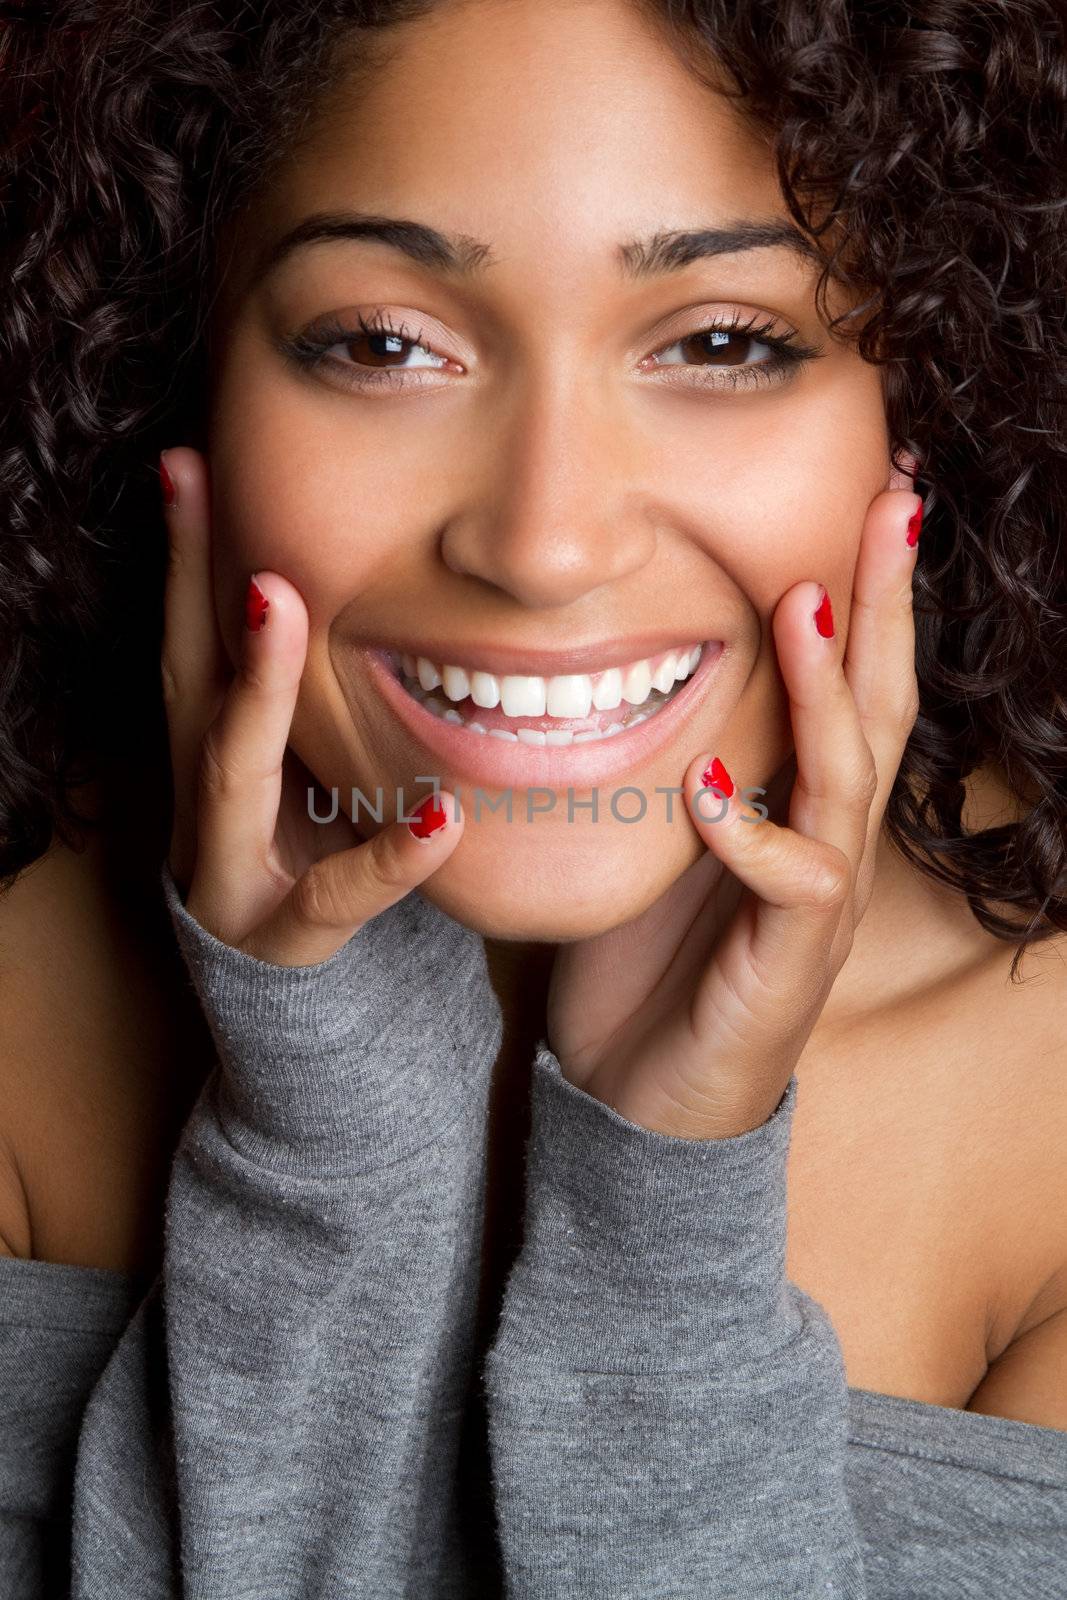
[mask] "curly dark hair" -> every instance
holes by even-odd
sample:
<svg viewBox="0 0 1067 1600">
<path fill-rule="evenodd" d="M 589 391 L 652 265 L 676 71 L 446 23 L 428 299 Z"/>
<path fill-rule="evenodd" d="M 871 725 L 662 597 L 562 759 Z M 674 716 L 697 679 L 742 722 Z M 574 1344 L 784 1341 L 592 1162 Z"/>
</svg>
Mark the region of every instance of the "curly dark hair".
<svg viewBox="0 0 1067 1600">
<path fill-rule="evenodd" d="M 869 361 L 884 365 L 892 458 L 917 457 L 926 514 L 916 578 L 920 708 L 885 815 L 890 838 L 918 868 L 962 891 L 983 927 L 1017 946 L 1012 975 L 1027 944 L 1067 929 L 1067 426 L 1067 15 L 1058 0 L 646 0 L 695 69 L 725 68 L 743 113 L 772 139 L 788 209 L 824 255 L 820 307 L 832 278 L 859 290 L 857 309 L 832 324 Z M 0 190 L 2 194 L 4 430 L 0 456 L 0 875 L 7 884 L 59 837 L 91 825 L 70 794 L 117 753 L 115 735 L 135 718 L 148 739 L 166 740 L 159 681 L 165 543 L 158 506 L 157 452 L 176 441 L 203 445 L 207 372 L 205 345 L 224 223 L 257 193 L 309 124 L 317 98 L 341 72 L 373 61 L 381 30 L 432 11 L 436 0 L 120 0 L 65 0 L 65 4 L 0 5 Z M 963 827 L 964 778 L 985 762 L 999 764 L 1018 803 L 1018 819 L 972 832 Z"/>
</svg>

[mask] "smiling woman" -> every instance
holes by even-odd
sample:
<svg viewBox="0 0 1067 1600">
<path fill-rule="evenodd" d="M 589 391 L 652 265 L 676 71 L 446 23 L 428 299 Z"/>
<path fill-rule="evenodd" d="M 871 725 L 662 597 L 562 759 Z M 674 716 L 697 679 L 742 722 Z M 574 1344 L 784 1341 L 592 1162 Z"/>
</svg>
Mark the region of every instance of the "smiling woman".
<svg viewBox="0 0 1067 1600">
<path fill-rule="evenodd" d="M 629 818 L 566 804 L 566 794 L 630 774 L 649 792 L 679 784 L 679 740 L 692 752 L 717 740 L 720 759 L 759 786 L 790 753 L 789 718 L 767 622 L 789 584 L 813 573 L 844 602 L 864 512 L 890 472 L 882 371 L 826 332 L 815 302 L 823 258 L 787 214 L 767 145 L 664 44 L 662 25 L 629 7 L 563 6 L 560 13 L 480 5 L 442 8 L 377 38 L 374 65 L 335 74 L 291 155 L 224 228 L 222 288 L 212 307 L 209 446 L 213 519 L 227 530 L 215 562 L 219 615 L 237 617 L 244 574 L 259 567 L 285 573 L 308 604 L 309 656 L 289 744 L 309 769 L 389 790 L 427 770 L 469 785 L 548 788 L 558 800 L 526 826 L 489 813 L 425 891 L 447 913 L 493 937 L 556 940 L 598 934 L 648 908 L 703 851 L 698 835 L 657 808 L 642 821 L 640 849 Z M 675 706 L 632 727 L 625 712 L 610 746 L 550 746 L 540 679 L 622 668 L 698 641 L 715 672 Z M 379 670 L 373 648 L 516 682 L 504 738 L 478 739 L 477 699 L 457 675 L 451 724 L 418 712 Z M 553 92 L 514 104 L 514 61 Z M 619 138 L 621 104 L 643 155 L 637 163 Z M 831 311 L 853 303 L 838 289 Z"/>
<path fill-rule="evenodd" d="M 1 1566 L 5 1596 L 479 1596 L 1067 1594 L 1067 965 L 1067 572 L 1063 566 L 1067 119 L 1066 24 L 1049 0 L 902 6 L 718 0 L 351 0 L 261 5 L 77 2 L 10 17 L 0 38 L 9 395 L 2 455 L 0 977 L 13 998 L 0 1022 Z"/>
</svg>

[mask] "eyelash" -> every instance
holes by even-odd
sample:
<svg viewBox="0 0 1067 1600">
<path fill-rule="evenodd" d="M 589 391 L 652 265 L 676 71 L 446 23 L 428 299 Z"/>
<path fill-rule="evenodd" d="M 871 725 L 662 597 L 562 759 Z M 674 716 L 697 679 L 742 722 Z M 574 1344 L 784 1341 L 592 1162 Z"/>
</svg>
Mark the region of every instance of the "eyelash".
<svg viewBox="0 0 1067 1600">
<path fill-rule="evenodd" d="M 434 356 L 438 353 L 422 343 L 420 330 L 412 335 L 403 323 L 396 327 L 383 312 L 368 318 L 359 312 L 354 329 L 336 320 L 320 326 L 316 333 L 299 335 L 285 342 L 286 350 L 305 371 L 324 365 L 339 367 L 346 373 L 345 384 L 354 389 L 389 388 L 395 390 L 420 386 L 419 371 L 435 369 L 359 369 L 358 364 L 327 360 L 328 352 L 337 345 L 351 342 L 362 336 L 389 336 Z M 716 390 L 750 388 L 785 381 L 805 363 L 820 357 L 819 351 L 801 342 L 797 334 L 771 334 L 771 320 L 760 324 L 757 316 L 748 319 L 715 320 L 693 329 L 652 353 L 658 355 L 703 334 L 718 331 L 747 337 L 767 345 L 774 352 L 772 360 L 729 368 L 708 368 L 717 376 L 686 381 L 686 387 Z"/>
</svg>

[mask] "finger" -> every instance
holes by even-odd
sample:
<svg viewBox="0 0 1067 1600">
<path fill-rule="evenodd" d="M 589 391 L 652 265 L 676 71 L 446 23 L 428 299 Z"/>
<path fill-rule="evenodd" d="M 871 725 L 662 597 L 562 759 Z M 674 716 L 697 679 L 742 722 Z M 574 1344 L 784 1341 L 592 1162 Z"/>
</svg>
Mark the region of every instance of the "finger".
<svg viewBox="0 0 1067 1600">
<path fill-rule="evenodd" d="M 779 995 L 789 972 L 820 975 L 841 946 L 839 933 L 844 921 L 849 938 L 856 910 L 844 917 L 862 868 L 881 778 L 853 690 L 839 660 L 832 604 L 820 585 L 807 582 L 794 586 L 777 606 L 773 622 L 779 665 L 788 692 L 797 766 L 785 829 L 768 822 L 728 827 L 693 819 L 711 849 L 757 898 L 745 955 L 750 977 L 737 979 L 757 988 L 760 973 L 777 973 Z M 913 515 L 917 497 L 888 491 L 875 499 L 865 521 L 863 550 L 884 554 L 887 541 L 906 539 L 900 514 Z M 695 795 L 701 782 L 714 781 L 714 769 L 705 774 L 698 759 L 686 775 Z M 710 1012 L 717 1000 L 711 980 L 698 1005 Z M 888 758 L 884 725 L 875 734 Z M 898 722 L 891 723 L 890 740 L 897 740 Z M 898 742 L 892 769 L 900 762 Z"/>
<path fill-rule="evenodd" d="M 264 890 L 273 886 L 270 859 L 277 826 L 282 787 L 283 764 L 307 650 L 308 614 L 298 590 L 280 574 L 265 571 L 254 574 L 241 601 L 244 617 L 237 668 L 217 715 L 205 734 L 200 760 L 195 898 L 199 919 L 231 941 L 240 937 L 258 916 Z"/>
<path fill-rule="evenodd" d="M 877 787 L 868 818 L 866 850 L 872 849 L 900 763 L 902 752 L 917 715 L 918 700 L 912 584 L 922 512 L 922 499 L 910 491 L 881 493 L 872 503 L 864 527 L 854 577 L 844 671 L 876 769 Z"/>
<path fill-rule="evenodd" d="M 230 674 L 223 643 L 218 631 L 212 591 L 208 469 L 204 457 L 192 448 L 180 447 L 164 451 L 159 465 L 168 548 L 168 561 L 164 601 L 164 632 L 161 656 L 161 680 L 168 725 L 174 808 L 169 865 L 176 881 L 184 891 L 193 875 L 196 847 L 196 817 L 199 755 L 204 733 L 217 711 Z"/>
<path fill-rule="evenodd" d="M 457 797 L 443 789 L 426 797 L 410 814 L 412 821 L 396 820 L 365 843 L 328 855 L 308 868 L 274 912 L 241 945 L 247 952 L 278 965 L 305 966 L 327 959 L 345 944 L 359 928 L 423 883 L 449 858 L 461 839 L 465 820 Z"/>
<path fill-rule="evenodd" d="M 867 814 L 873 797 L 875 781 L 873 760 L 840 659 L 840 642 L 830 596 L 820 584 L 806 580 L 789 590 L 777 606 L 772 623 L 779 667 L 788 696 L 796 769 L 788 810 L 788 828 L 837 847 L 857 867 L 866 835 Z"/>
<path fill-rule="evenodd" d="M 831 598 L 822 585 L 808 581 L 795 585 L 779 602 L 772 623 L 780 671 L 788 694 L 796 768 L 788 809 L 788 826 L 777 834 L 765 832 L 752 858 L 762 868 L 748 960 L 755 971 L 787 971 L 792 951 L 801 955 L 803 970 L 821 971 L 846 949 L 859 914 L 854 895 L 860 880 L 878 774 L 851 689 L 844 673 Z"/>
<path fill-rule="evenodd" d="M 761 1022 L 772 1033 L 802 1010 L 822 980 L 852 882 L 848 857 L 834 844 L 757 817 L 745 807 L 733 779 L 720 762 L 702 767 L 703 756 L 689 765 L 682 783 L 692 821 L 710 850 L 756 899 L 744 928 L 745 940 L 730 947 L 730 932 L 744 920 L 737 918 L 694 991 L 691 1017 L 697 1037 L 724 1019 L 719 970 L 727 953 L 735 961 L 728 977 L 734 999 L 749 1010 L 744 1035 L 751 1037 Z"/>
</svg>

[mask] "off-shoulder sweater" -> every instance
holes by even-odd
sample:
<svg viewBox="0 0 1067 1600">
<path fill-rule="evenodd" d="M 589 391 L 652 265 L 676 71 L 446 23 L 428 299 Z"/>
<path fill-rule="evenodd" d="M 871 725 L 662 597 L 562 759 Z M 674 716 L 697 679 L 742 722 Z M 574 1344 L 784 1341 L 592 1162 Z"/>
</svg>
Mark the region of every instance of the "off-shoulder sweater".
<svg viewBox="0 0 1067 1600">
<path fill-rule="evenodd" d="M 1067 1600 L 1067 1432 L 849 1387 L 829 1315 L 785 1276 L 786 1170 L 797 1078 L 765 1123 L 735 1138 L 697 1142 L 641 1129 L 569 1082 L 544 1038 L 534 1053 L 523 1235 L 490 1336 L 480 1338 L 476 1311 L 483 1236 L 488 1090 L 503 1031 L 481 939 L 414 893 L 364 927 L 330 959 L 308 968 L 278 968 L 222 944 L 192 919 L 164 867 L 162 893 L 218 1054 L 178 1143 L 169 1173 L 161 1271 L 150 1284 L 106 1270 L 0 1257 L 0 1595 L 5 1600 L 473 1600 L 478 1597 L 638 1600 Z"/>
</svg>

